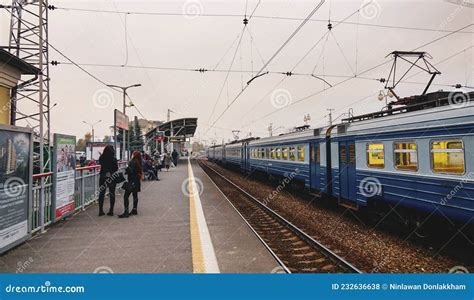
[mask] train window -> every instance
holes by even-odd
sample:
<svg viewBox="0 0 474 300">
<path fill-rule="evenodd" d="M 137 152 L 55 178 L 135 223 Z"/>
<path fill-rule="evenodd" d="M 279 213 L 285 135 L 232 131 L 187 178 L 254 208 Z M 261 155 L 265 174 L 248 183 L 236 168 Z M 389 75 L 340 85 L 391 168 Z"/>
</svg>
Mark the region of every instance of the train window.
<svg viewBox="0 0 474 300">
<path fill-rule="evenodd" d="M 288 160 L 288 148 L 286 147 L 285 146 L 282 150 L 282 159 L 284 160 Z"/>
<path fill-rule="evenodd" d="M 355 146 L 354 144 L 350 144 L 349 147 L 349 164 L 355 165 L 356 161 L 355 150 Z"/>
<path fill-rule="evenodd" d="M 300 144 L 297 148 L 298 154 L 298 161 L 305 161 L 305 147 L 301 145 Z"/>
<path fill-rule="evenodd" d="M 340 163 L 343 164 L 347 164 L 346 147 L 346 145 L 340 145 L 339 147 L 340 159 Z"/>
<path fill-rule="evenodd" d="M 275 149 L 274 148 L 270 148 L 270 157 L 271 159 L 275 159 Z"/>
<path fill-rule="evenodd" d="M 295 148 L 294 146 L 290 146 L 289 149 L 289 159 L 293 161 L 295 161 Z"/>
<path fill-rule="evenodd" d="M 417 147 L 416 143 L 404 142 L 394 142 L 394 160 L 395 168 L 401 170 L 417 171 L 418 169 L 417 151 Z"/>
<path fill-rule="evenodd" d="M 369 143 L 371 144 L 367 144 L 367 165 L 368 167 L 377 168 L 384 168 L 384 144 L 380 143 Z"/>
<path fill-rule="evenodd" d="M 266 154 L 266 159 L 269 159 L 270 157 L 270 148 L 266 148 L 265 150 Z"/>
<path fill-rule="evenodd" d="M 261 158 L 264 159 L 265 157 L 265 149 L 263 148 L 260 149 L 261 153 Z"/>
<path fill-rule="evenodd" d="M 462 140 L 449 140 L 445 141 L 431 141 L 431 153 L 432 171 L 438 173 L 458 174 L 462 174 L 465 172 L 464 149 Z"/>
<path fill-rule="evenodd" d="M 276 148 L 276 159 L 280 159 L 281 157 L 281 148 Z"/>
</svg>

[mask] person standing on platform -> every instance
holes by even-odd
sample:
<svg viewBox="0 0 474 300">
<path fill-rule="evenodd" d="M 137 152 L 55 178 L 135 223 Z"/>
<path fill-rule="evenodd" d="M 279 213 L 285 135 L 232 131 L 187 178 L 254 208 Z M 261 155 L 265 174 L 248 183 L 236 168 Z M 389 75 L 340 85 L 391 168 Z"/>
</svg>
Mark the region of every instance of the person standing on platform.
<svg viewBox="0 0 474 300">
<path fill-rule="evenodd" d="M 114 174 L 118 169 L 118 165 L 113 146 L 109 145 L 105 147 L 105 148 L 102 154 L 99 159 L 99 163 L 101 166 L 99 180 L 99 217 L 104 215 L 103 207 L 105 195 L 107 188 L 109 189 L 110 206 L 109 211 L 107 214 L 109 216 L 113 216 L 113 213 L 115 201 L 115 192 L 116 184 L 114 178 Z"/>
<path fill-rule="evenodd" d="M 167 171 L 169 171 L 170 166 L 171 162 L 171 158 L 169 153 L 167 152 L 165 152 L 164 159 L 164 164 Z"/>
<path fill-rule="evenodd" d="M 118 218 L 127 218 L 131 215 L 137 215 L 138 198 L 138 194 L 141 190 L 141 180 L 143 176 L 142 161 L 142 157 L 140 152 L 136 151 L 132 153 L 132 157 L 126 170 L 126 172 L 128 179 L 126 183 L 124 183 L 125 194 L 124 195 L 124 212 Z M 129 212 L 129 199 L 130 195 L 133 195 L 133 208 L 131 212 Z"/>
<path fill-rule="evenodd" d="M 176 167 L 177 167 L 178 159 L 179 154 L 178 153 L 174 148 L 172 154 L 173 163 L 175 166 Z"/>
</svg>

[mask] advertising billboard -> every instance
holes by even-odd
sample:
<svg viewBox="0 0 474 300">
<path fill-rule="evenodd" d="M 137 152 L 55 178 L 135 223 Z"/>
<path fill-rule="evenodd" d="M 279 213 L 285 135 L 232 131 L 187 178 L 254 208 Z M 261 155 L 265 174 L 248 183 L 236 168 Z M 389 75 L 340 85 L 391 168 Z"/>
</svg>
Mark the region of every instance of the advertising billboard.
<svg viewBox="0 0 474 300">
<path fill-rule="evenodd" d="M 114 119 L 115 127 L 126 130 L 130 129 L 129 128 L 129 120 L 128 116 L 124 114 L 116 109 L 114 111 Z"/>
<path fill-rule="evenodd" d="M 30 227 L 29 212 L 31 208 L 32 168 L 32 135 L 30 130 L 11 126 L 5 126 L 1 125 L 0 128 L 0 226 L 0 254 L 29 238 Z"/>
<path fill-rule="evenodd" d="M 165 132 L 163 131 L 157 131 L 156 133 L 155 140 L 159 142 L 165 141 Z"/>
<path fill-rule="evenodd" d="M 104 148 L 108 145 L 110 145 L 114 146 L 114 142 L 91 142 L 86 144 L 86 159 L 88 160 L 92 160 L 97 161 L 102 153 L 103 153 Z M 121 149 L 120 145 L 117 145 L 116 154 L 116 158 L 120 158 L 120 153 Z"/>
<path fill-rule="evenodd" d="M 56 221 L 72 213 L 75 209 L 74 197 L 75 189 L 75 177 L 76 159 L 75 154 L 76 136 L 71 136 L 58 134 L 54 134 L 54 145 L 53 168 L 54 173 L 53 177 L 54 189 L 54 217 Z"/>
</svg>

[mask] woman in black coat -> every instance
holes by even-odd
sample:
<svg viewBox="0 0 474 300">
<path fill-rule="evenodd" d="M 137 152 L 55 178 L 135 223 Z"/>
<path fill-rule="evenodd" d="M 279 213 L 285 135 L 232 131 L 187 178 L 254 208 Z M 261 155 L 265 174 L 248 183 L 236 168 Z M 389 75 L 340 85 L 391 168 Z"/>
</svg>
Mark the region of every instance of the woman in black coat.
<svg viewBox="0 0 474 300">
<path fill-rule="evenodd" d="M 115 174 L 118 169 L 118 165 L 113 146 L 109 145 L 104 148 L 104 150 L 99 159 L 99 163 L 101 167 L 100 171 L 99 184 L 99 217 L 104 215 L 103 207 L 105 195 L 107 188 L 109 189 L 110 206 L 109 211 L 107 214 L 109 216 L 113 216 L 113 213 L 115 201 L 115 192 L 116 184 L 114 178 Z"/>
<path fill-rule="evenodd" d="M 141 152 L 135 151 L 132 155 L 132 157 L 126 170 L 127 178 L 127 182 L 123 184 L 125 185 L 124 203 L 124 212 L 118 218 L 127 218 L 131 215 L 138 215 L 137 209 L 138 201 L 138 194 L 141 190 L 141 180 L 143 176 L 142 159 Z M 133 197 L 133 208 L 131 212 L 129 212 L 129 198 L 132 193 Z"/>
</svg>

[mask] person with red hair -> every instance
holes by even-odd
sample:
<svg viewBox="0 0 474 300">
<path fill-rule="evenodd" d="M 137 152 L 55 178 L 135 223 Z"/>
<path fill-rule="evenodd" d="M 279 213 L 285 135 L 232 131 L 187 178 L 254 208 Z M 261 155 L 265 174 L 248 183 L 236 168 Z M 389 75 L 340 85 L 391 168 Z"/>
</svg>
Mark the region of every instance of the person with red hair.
<svg viewBox="0 0 474 300">
<path fill-rule="evenodd" d="M 127 182 L 124 183 L 123 187 L 125 191 L 124 198 L 124 212 L 117 217 L 122 218 L 127 218 L 131 215 L 137 215 L 138 213 L 137 209 L 138 201 L 138 194 L 141 190 L 141 181 L 143 177 L 142 156 L 140 152 L 134 150 L 132 157 L 126 170 L 127 178 Z M 130 195 L 133 195 L 133 208 L 129 213 L 129 199 Z"/>
</svg>

